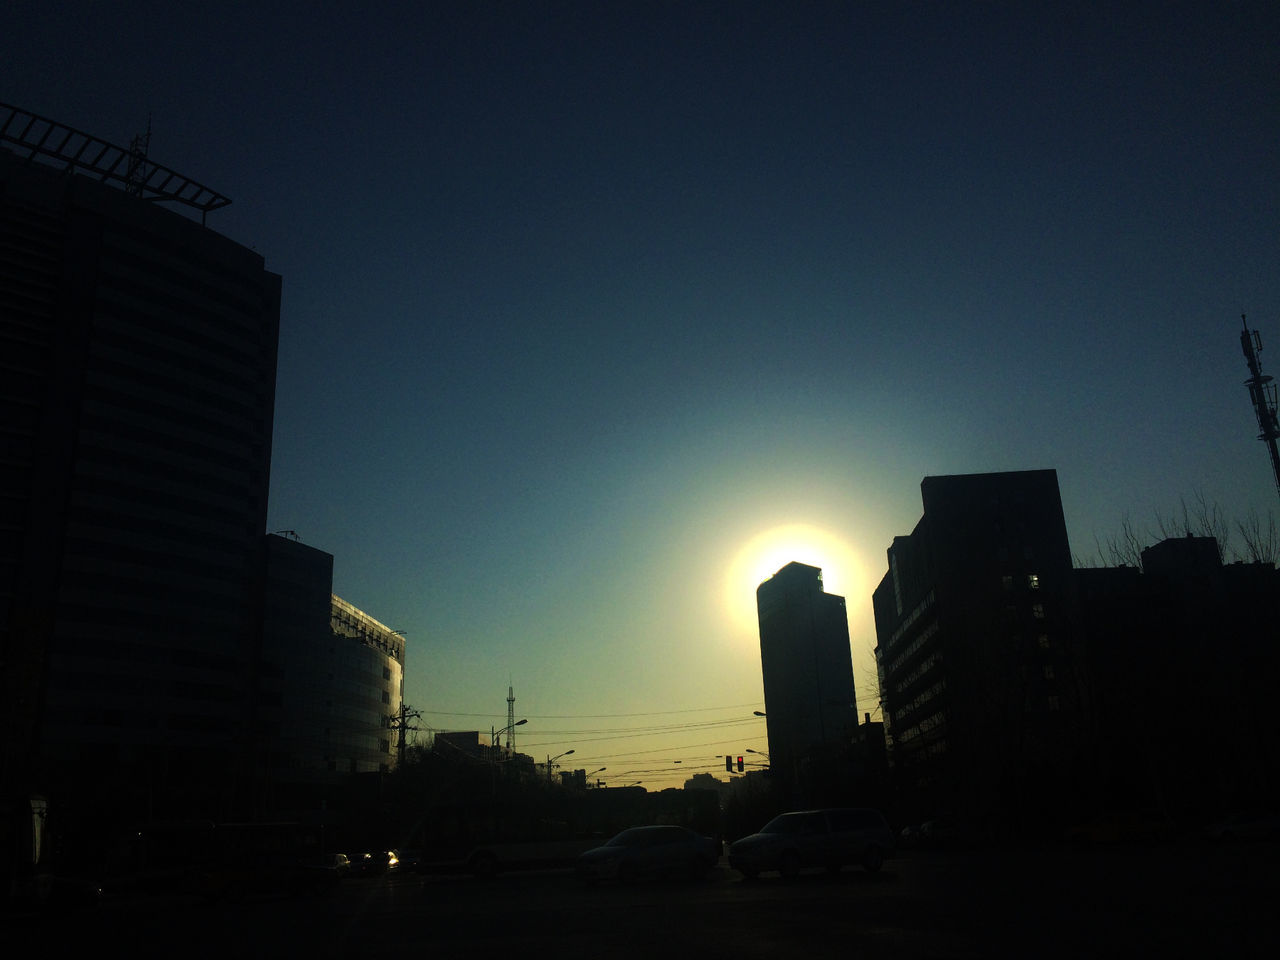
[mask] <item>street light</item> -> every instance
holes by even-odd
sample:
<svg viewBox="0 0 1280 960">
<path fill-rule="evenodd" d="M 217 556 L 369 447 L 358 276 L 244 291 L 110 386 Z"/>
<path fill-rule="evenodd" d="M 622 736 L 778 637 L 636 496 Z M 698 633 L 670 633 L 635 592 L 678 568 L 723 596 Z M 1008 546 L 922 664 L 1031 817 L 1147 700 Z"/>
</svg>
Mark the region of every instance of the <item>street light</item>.
<svg viewBox="0 0 1280 960">
<path fill-rule="evenodd" d="M 498 746 L 499 738 L 505 733 L 511 731 L 514 727 L 526 724 L 528 718 L 522 718 L 491 734 L 492 738 L 492 746 Z"/>
<path fill-rule="evenodd" d="M 770 759 L 768 754 L 762 751 L 758 751 L 747 747 L 745 752 L 756 754 L 765 757 L 766 761 Z"/>
<path fill-rule="evenodd" d="M 547 764 L 547 778 L 549 786 L 552 782 L 552 771 L 554 762 L 575 752 L 575 750 L 571 749 L 563 753 L 554 757 L 548 755 Z"/>
</svg>

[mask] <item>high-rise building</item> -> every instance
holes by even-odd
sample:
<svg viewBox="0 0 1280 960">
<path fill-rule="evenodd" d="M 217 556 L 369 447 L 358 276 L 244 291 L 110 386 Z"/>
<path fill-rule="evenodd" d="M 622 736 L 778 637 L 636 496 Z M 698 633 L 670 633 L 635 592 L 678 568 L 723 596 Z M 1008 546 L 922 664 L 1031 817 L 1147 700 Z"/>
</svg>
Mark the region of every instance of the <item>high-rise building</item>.
<svg viewBox="0 0 1280 960">
<path fill-rule="evenodd" d="M 148 166 L 135 150 L 127 174 L 78 175 L 105 155 L 109 144 L 0 105 L 6 141 L 26 143 L 27 156 L 0 148 L 0 459 L 0 632 L 6 717 L 1 780 L 35 783 L 57 795 L 62 811 L 92 783 L 97 803 L 136 803 L 139 816 L 229 810 L 242 786 L 252 728 L 251 697 L 260 636 L 260 547 L 266 519 L 281 284 L 259 254 L 152 200 L 189 201 L 145 186 Z M 64 150 L 59 169 L 39 161 L 56 142 Z M 219 202 L 193 203 L 206 212 Z"/>
<path fill-rule="evenodd" d="M 911 535 L 896 537 L 888 550 L 888 571 L 873 594 L 877 639 L 876 656 L 882 705 L 896 767 L 907 795 L 921 807 L 917 813 L 986 816 L 1011 809 L 1045 811 L 1023 802 L 1070 778 L 1085 694 L 1076 644 L 1072 563 L 1055 470 L 1038 470 L 974 475 L 926 477 L 921 484 L 924 512 Z"/>
<path fill-rule="evenodd" d="M 265 538 L 265 595 L 258 690 L 258 729 L 271 782 L 281 784 L 328 782 L 343 774 L 385 771 L 392 766 L 396 750 L 396 721 L 402 706 L 405 636 L 332 593 L 333 555 L 274 533 Z"/>
<path fill-rule="evenodd" d="M 795 802 L 817 802 L 824 783 L 839 778 L 828 776 L 846 765 L 857 725 L 857 714 L 845 598 L 823 592 L 821 569 L 796 562 L 787 564 L 757 588 L 762 673 L 766 706 L 770 770 Z"/>
</svg>

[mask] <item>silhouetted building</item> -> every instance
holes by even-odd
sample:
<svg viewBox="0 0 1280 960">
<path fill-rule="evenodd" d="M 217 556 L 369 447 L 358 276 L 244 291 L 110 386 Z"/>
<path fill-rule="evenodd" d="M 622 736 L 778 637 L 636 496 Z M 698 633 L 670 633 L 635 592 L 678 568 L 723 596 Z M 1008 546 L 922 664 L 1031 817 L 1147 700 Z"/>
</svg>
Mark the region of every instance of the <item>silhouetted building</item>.
<svg viewBox="0 0 1280 960">
<path fill-rule="evenodd" d="M 845 598 L 823 592 L 820 569 L 793 561 L 757 587 L 757 597 L 763 682 L 766 706 L 770 767 L 777 783 L 798 803 L 818 802 L 847 785 L 847 774 L 857 717 Z"/>
<path fill-rule="evenodd" d="M 888 551 L 888 571 L 873 594 L 877 639 L 876 655 L 883 710 L 894 762 L 908 816 L 948 814 L 968 819 L 1044 818 L 1067 798 L 1080 767 L 1079 747 L 1086 703 L 1075 639 L 1071 556 L 1055 470 L 928 477 L 921 484 L 924 513 L 910 536 L 895 537 Z"/>
<path fill-rule="evenodd" d="M 1234 810 L 1273 805 L 1280 789 L 1280 722 L 1271 704 L 1280 655 L 1276 642 L 1280 613 L 1280 571 L 1268 563 L 1223 564 L 1215 538 L 1190 536 L 1165 540 L 1141 551 L 1142 566 L 1076 570 L 1083 640 L 1096 718 L 1096 806 L 1150 810 L 1175 819 L 1210 817 Z"/>
<path fill-rule="evenodd" d="M 695 774 L 684 781 L 682 789 L 687 790 L 709 790 L 715 792 L 723 800 L 732 785 L 727 781 L 721 780 L 708 773 L 703 772 Z"/>
<path fill-rule="evenodd" d="M 260 729 L 273 783 L 328 781 L 341 774 L 387 771 L 394 761 L 396 734 L 392 720 L 399 715 L 402 701 L 405 638 L 332 593 L 332 555 L 279 535 L 266 536 L 266 594 L 260 677 Z"/>
<path fill-rule="evenodd" d="M 0 431 L 5 467 L 0 481 L 0 635 L 6 716 L 0 780 L 38 782 L 50 791 L 52 808 L 65 815 L 75 796 L 92 787 L 92 807 L 128 807 L 134 816 L 229 812 L 244 797 L 252 738 L 251 694 L 257 652 L 259 546 L 266 522 L 281 278 L 265 269 L 262 256 L 141 196 L 0 150 L 0 354 L 4 368 Z"/>
</svg>

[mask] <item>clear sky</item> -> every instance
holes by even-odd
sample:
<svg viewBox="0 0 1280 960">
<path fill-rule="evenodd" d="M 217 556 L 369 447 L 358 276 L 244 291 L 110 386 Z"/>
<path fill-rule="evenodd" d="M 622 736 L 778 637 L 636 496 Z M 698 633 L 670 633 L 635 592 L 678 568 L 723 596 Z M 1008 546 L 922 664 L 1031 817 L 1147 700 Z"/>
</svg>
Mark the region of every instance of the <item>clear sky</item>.
<svg viewBox="0 0 1280 960">
<path fill-rule="evenodd" d="M 289 529 L 335 557 L 335 592 L 408 637 L 406 700 L 434 730 L 503 726 L 508 682 L 515 686 L 519 749 L 541 758 L 574 749 L 571 765 L 657 788 L 724 765 L 714 757 L 766 747 L 753 588 L 789 559 L 824 567 L 828 591 L 847 596 L 860 712 L 875 711 L 870 593 L 885 571 L 885 548 L 920 518 L 919 480 L 930 474 L 1057 468 L 1073 552 L 1087 563 L 1127 517 L 1143 528 L 1201 494 L 1233 520 L 1276 511 L 1277 495 L 1244 386 L 1240 313 L 1263 333 L 1263 369 L 1280 377 L 1280 5 L 1273 3 L 271 3 L 85 3 L 15 0 L 0 15 L 0 99 L 122 144 L 152 120 L 151 157 L 234 198 L 209 225 L 260 252 L 284 283 L 269 530 Z"/>
</svg>

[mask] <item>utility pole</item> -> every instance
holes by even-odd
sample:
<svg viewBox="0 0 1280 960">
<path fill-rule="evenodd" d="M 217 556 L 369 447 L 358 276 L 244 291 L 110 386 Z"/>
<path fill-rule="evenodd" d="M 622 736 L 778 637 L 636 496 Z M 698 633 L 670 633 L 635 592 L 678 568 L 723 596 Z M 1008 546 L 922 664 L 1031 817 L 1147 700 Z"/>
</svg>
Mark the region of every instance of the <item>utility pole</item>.
<svg viewBox="0 0 1280 960">
<path fill-rule="evenodd" d="M 1257 438 L 1267 444 L 1278 494 L 1280 494 L 1280 450 L 1277 445 L 1280 435 L 1280 420 L 1277 415 L 1277 389 L 1272 377 L 1263 375 L 1258 355 L 1262 348 L 1259 332 L 1248 329 L 1246 317 L 1242 314 L 1243 330 L 1240 336 L 1242 348 L 1251 376 L 1246 382 L 1261 432 Z"/>
<path fill-rule="evenodd" d="M 418 728 L 409 726 L 408 721 L 412 719 L 420 719 L 421 715 L 420 711 L 408 709 L 402 700 L 400 706 L 399 715 L 388 717 L 388 725 L 397 731 L 397 768 L 403 764 L 406 745 L 406 730 L 417 730 Z"/>
</svg>

